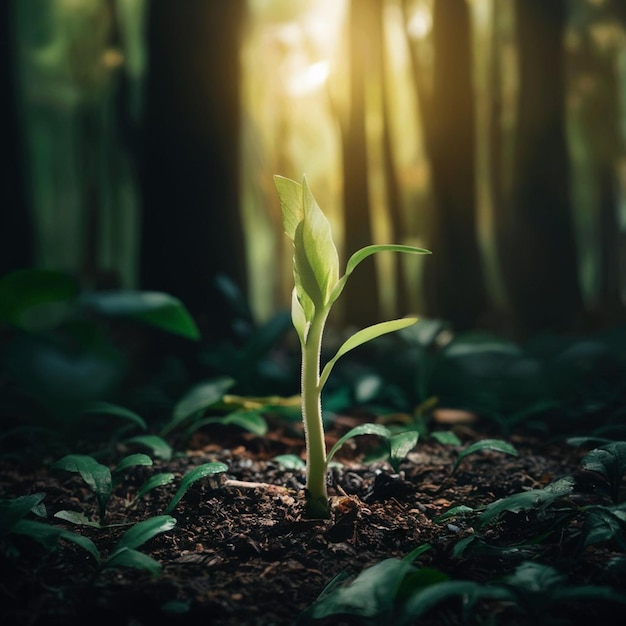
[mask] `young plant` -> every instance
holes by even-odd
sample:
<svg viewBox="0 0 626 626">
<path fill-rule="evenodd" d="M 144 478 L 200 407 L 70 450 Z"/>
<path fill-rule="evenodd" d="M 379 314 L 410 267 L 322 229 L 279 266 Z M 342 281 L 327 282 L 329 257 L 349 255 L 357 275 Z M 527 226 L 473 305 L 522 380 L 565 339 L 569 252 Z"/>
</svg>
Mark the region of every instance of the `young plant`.
<svg viewBox="0 0 626 626">
<path fill-rule="evenodd" d="M 304 516 L 311 518 L 328 518 L 329 514 L 326 481 L 327 459 L 321 411 L 321 391 L 334 365 L 341 356 L 364 343 L 384 334 L 410 326 L 416 322 L 416 318 L 401 319 L 380 323 L 359 331 L 345 342 L 320 372 L 321 347 L 324 327 L 331 308 L 342 292 L 349 276 L 362 260 L 377 252 L 391 251 L 415 254 L 429 254 L 428 250 L 402 245 L 372 245 L 355 252 L 348 261 L 344 275 L 340 277 L 338 254 L 332 236 L 329 222 L 317 204 L 304 177 L 302 184 L 280 176 L 274 176 L 281 206 L 284 228 L 294 246 L 294 288 L 292 298 L 292 320 L 301 344 L 302 364 L 301 390 L 302 400 L 302 413 L 305 430 L 307 455 L 307 499 Z"/>
</svg>

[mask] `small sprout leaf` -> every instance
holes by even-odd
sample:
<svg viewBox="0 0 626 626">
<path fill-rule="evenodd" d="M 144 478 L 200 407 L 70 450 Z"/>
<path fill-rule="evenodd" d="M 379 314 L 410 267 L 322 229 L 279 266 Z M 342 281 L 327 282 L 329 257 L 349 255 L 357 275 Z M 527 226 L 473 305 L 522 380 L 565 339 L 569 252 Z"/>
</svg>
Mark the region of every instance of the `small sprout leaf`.
<svg viewBox="0 0 626 626">
<path fill-rule="evenodd" d="M 469 455 L 485 450 L 500 452 L 514 456 L 517 456 L 518 454 L 514 447 L 510 444 L 504 441 L 492 439 L 487 439 L 478 441 L 471 445 L 459 454 L 453 467 L 452 472 L 456 471 L 461 461 Z"/>
<path fill-rule="evenodd" d="M 131 467 L 140 466 L 153 466 L 153 461 L 148 455 L 141 453 L 137 453 L 124 457 L 113 471 L 113 476 L 118 476 Z"/>
<path fill-rule="evenodd" d="M 507 512 L 518 513 L 522 511 L 526 511 L 545 508 L 555 501 L 572 493 L 574 486 L 574 479 L 571 477 L 565 477 L 554 482 L 541 489 L 536 489 L 511 495 L 505 498 L 497 500 L 487 505 L 480 517 L 480 524 L 484 525 L 499 517 L 502 513 Z"/>
<path fill-rule="evenodd" d="M 141 498 L 154 489 L 171 483 L 175 478 L 175 474 L 167 472 L 169 473 L 160 473 L 152 476 L 140 487 L 134 499 L 135 501 Z"/>
<path fill-rule="evenodd" d="M 582 541 L 582 547 L 585 548 L 592 544 L 603 543 L 615 539 L 622 543 L 622 549 L 624 546 L 624 541 L 622 527 L 622 521 L 608 509 L 598 507 L 590 511 L 586 517 L 581 531 Z"/>
<path fill-rule="evenodd" d="M 55 527 L 45 523 L 33 520 L 22 519 L 16 524 L 12 530 L 14 533 L 28 536 L 42 545 L 46 549 L 51 551 L 56 549 L 59 539 L 63 539 L 74 543 L 88 552 L 98 561 L 100 557 L 97 549 L 94 543 L 88 538 L 66 530 Z"/>
<path fill-rule="evenodd" d="M 275 456 L 272 460 L 280 464 L 284 469 L 293 470 L 304 469 L 306 465 L 304 461 L 300 457 L 293 454 L 284 454 Z"/>
<path fill-rule="evenodd" d="M 228 389 L 232 387 L 236 382 L 230 377 L 220 377 L 215 379 L 203 382 L 190 389 L 174 407 L 173 416 L 171 420 L 163 430 L 162 434 L 166 434 L 173 430 L 190 417 L 219 403 Z"/>
<path fill-rule="evenodd" d="M 133 549 L 126 548 L 122 548 L 110 556 L 104 564 L 104 568 L 127 567 L 148 571 L 152 576 L 156 577 L 160 575 L 162 571 L 162 566 L 153 558 L 143 553 Z"/>
<path fill-rule="evenodd" d="M 165 511 L 165 513 L 171 513 L 173 510 L 192 484 L 198 480 L 211 475 L 225 472 L 229 469 L 224 463 L 218 462 L 211 462 L 197 467 L 189 472 L 184 476 L 178 489 Z"/>
<path fill-rule="evenodd" d="M 111 473 L 108 467 L 99 463 L 92 456 L 84 455 L 70 454 L 55 462 L 52 466 L 53 469 L 59 469 L 71 472 L 77 472 L 94 493 L 98 502 L 99 508 L 100 519 L 103 520 L 105 515 L 106 507 L 112 491 L 112 478 Z"/>
<path fill-rule="evenodd" d="M 205 418 L 196 422 L 187 430 L 187 434 L 190 434 L 198 429 L 211 424 L 234 425 L 258 436 L 262 437 L 266 434 L 268 429 L 267 424 L 259 409 L 249 409 L 236 411 L 221 417 L 213 417 Z"/>
<path fill-rule="evenodd" d="M 396 473 L 399 469 L 400 462 L 404 460 L 409 452 L 416 446 L 419 436 L 419 432 L 412 430 L 408 430 L 391 436 L 388 441 L 389 445 L 389 461 Z"/>
<path fill-rule="evenodd" d="M 125 548 L 130 549 L 134 549 L 142 545 L 155 536 L 164 532 L 171 530 L 176 524 L 176 519 L 168 515 L 159 515 L 136 524 L 126 531 L 119 540 L 115 548 L 116 552 Z"/>
<path fill-rule="evenodd" d="M 395 603 L 397 592 L 405 576 L 416 569 L 407 561 L 389 558 L 382 561 L 364 570 L 353 580 L 347 580 L 346 575 L 341 575 L 332 580 L 312 606 L 306 611 L 306 615 L 314 619 L 320 619 L 338 615 L 351 615 L 375 623 L 392 623 L 391 618 Z"/>
<path fill-rule="evenodd" d="M 611 495 L 614 503 L 618 503 L 620 485 L 623 477 L 626 472 L 626 442 L 621 441 L 609 443 L 591 451 L 582 458 L 582 466 L 588 471 L 593 471 L 602 475 L 607 481 L 611 490 Z"/>
<path fill-rule="evenodd" d="M 176 298 L 166 293 L 141 291 L 103 291 L 84 294 L 79 298 L 80 304 L 87 309 L 106 316 L 133 318 L 161 329 L 191 339 L 199 339 L 200 333 L 193 319 L 183 304 Z"/>
<path fill-rule="evenodd" d="M 462 444 L 462 443 L 458 436 L 454 432 L 450 431 L 435 431 L 429 435 L 439 443 L 443 445 L 449 445 L 458 446 Z"/>
<path fill-rule="evenodd" d="M 431 549 L 431 544 L 426 543 L 417 547 L 408 554 L 401 559 L 409 563 L 412 563 L 423 554 Z"/>
<path fill-rule="evenodd" d="M 70 510 L 60 510 L 54 514 L 54 517 L 71 523 L 73 524 L 87 526 L 95 528 L 99 528 L 102 526 L 99 522 L 90 520 L 84 513 Z"/>
<path fill-rule="evenodd" d="M 439 523 L 458 516 L 464 516 L 473 513 L 474 509 L 465 505 L 459 505 L 451 508 L 442 514 L 434 518 L 435 522 Z"/>
<path fill-rule="evenodd" d="M 403 318 L 376 324 L 356 332 L 354 335 L 344 342 L 335 355 L 326 365 L 323 370 L 320 379 L 319 387 L 322 388 L 329 376 L 331 371 L 338 359 L 350 351 L 365 343 L 381 336 L 407 327 L 415 324 L 418 318 Z"/>
<path fill-rule="evenodd" d="M 155 435 L 139 435 L 126 440 L 126 443 L 132 443 L 149 448 L 157 458 L 167 461 L 171 459 L 172 455 L 172 448 L 162 437 Z"/>
<path fill-rule="evenodd" d="M 352 429 L 340 438 L 331 449 L 327 456 L 327 464 L 343 444 L 348 440 L 357 436 L 366 435 L 375 435 L 381 437 L 387 441 L 388 441 L 391 436 L 390 430 L 380 424 L 362 424 Z"/>
<path fill-rule="evenodd" d="M 126 420 L 138 426 L 143 430 L 147 430 L 147 425 L 144 419 L 132 410 L 107 402 L 95 402 L 90 404 L 83 410 L 83 414 L 101 414 L 115 416 Z"/>
<path fill-rule="evenodd" d="M 21 496 L 16 498 L 0 500 L 0 535 L 10 532 L 16 524 L 34 509 L 39 506 L 45 497 L 45 493 L 36 493 L 31 495 Z"/>
<path fill-rule="evenodd" d="M 428 250 L 410 246 L 394 244 L 384 244 L 382 245 L 372 245 L 364 247 L 353 254 L 348 261 L 346 269 L 346 275 L 350 275 L 358 265 L 366 258 L 371 255 L 381 252 L 388 251 L 412 254 L 418 254 L 420 255 L 432 253 Z"/>
</svg>

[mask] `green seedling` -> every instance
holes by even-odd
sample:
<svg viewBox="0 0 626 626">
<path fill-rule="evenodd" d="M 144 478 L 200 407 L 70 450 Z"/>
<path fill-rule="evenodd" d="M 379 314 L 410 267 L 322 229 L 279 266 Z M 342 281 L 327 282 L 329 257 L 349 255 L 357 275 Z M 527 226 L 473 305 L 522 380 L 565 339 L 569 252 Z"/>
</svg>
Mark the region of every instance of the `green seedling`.
<svg viewBox="0 0 626 626">
<path fill-rule="evenodd" d="M 98 504 L 99 522 L 90 521 L 81 513 L 73 511 L 59 511 L 55 516 L 73 523 L 99 527 L 105 519 L 106 509 L 114 486 L 119 483 L 124 473 L 129 469 L 138 465 L 149 466 L 153 464 L 152 459 L 144 454 L 138 453 L 124 457 L 113 471 L 90 456 L 73 454 L 67 455 L 53 464 L 52 468 L 78 473 L 94 494 Z"/>
<path fill-rule="evenodd" d="M 98 550 L 95 545 L 90 539 L 64 529 L 58 528 L 42 521 L 26 518 L 31 513 L 40 518 L 46 518 L 46 511 L 43 502 L 45 494 L 39 493 L 6 500 L 0 500 L 0 543 L 7 552 L 19 557 L 19 552 L 9 546 L 4 545 L 7 539 L 14 535 L 26 536 L 42 545 L 47 551 L 53 551 L 57 549 L 60 540 L 68 541 L 77 545 L 85 550 L 98 562 L 99 558 Z"/>
<path fill-rule="evenodd" d="M 609 443 L 592 450 L 582 458 L 582 465 L 585 470 L 595 472 L 603 476 L 608 484 L 611 497 L 614 503 L 617 504 L 619 500 L 620 488 L 623 478 L 626 473 L 626 442 L 622 441 Z"/>
<path fill-rule="evenodd" d="M 161 565 L 151 557 L 135 549 L 157 535 L 170 530 L 176 525 L 176 519 L 168 515 L 160 515 L 138 523 L 133 526 L 124 533 L 106 560 L 101 563 L 100 570 L 115 567 L 130 567 L 149 571 L 154 576 L 158 576 L 161 572 Z"/>
<path fill-rule="evenodd" d="M 284 228 L 294 247 L 294 288 L 292 296 L 292 321 L 300 341 L 302 360 L 301 391 L 302 399 L 302 415 L 305 429 L 307 456 L 307 498 L 304 515 L 309 518 L 328 518 L 329 512 L 326 479 L 328 459 L 326 453 L 321 405 L 321 392 L 337 360 L 350 351 L 365 343 L 382 335 L 408 327 L 416 322 L 416 318 L 401 319 L 380 323 L 359 331 L 345 342 L 320 372 L 321 349 L 324 328 L 332 306 L 341 294 L 350 275 L 363 260 L 373 254 L 384 251 L 390 251 L 414 254 L 429 254 L 428 250 L 402 245 L 372 245 L 355 252 L 348 261 L 344 275 L 339 277 L 339 261 L 329 222 L 317 204 L 304 177 L 302 184 L 276 175 L 275 182 L 281 205 Z"/>
<path fill-rule="evenodd" d="M 197 481 L 207 476 L 213 475 L 225 472 L 229 469 L 224 463 L 218 462 L 210 462 L 197 467 L 190 471 L 184 476 L 178 489 L 165 511 L 165 513 L 169 513 L 173 511 L 176 506 L 185 494 L 191 485 Z"/>
<path fill-rule="evenodd" d="M 476 442 L 461 452 L 459 454 L 452 469 L 453 474 L 457 470 L 462 460 L 468 456 L 486 450 L 499 452 L 515 456 L 519 455 L 513 446 L 505 441 L 492 439 L 484 439 Z"/>
</svg>

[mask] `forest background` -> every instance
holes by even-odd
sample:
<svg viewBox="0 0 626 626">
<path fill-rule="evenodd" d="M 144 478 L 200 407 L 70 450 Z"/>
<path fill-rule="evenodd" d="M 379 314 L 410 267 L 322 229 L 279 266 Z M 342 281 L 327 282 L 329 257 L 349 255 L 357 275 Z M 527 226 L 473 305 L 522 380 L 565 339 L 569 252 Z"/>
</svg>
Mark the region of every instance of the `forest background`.
<svg viewBox="0 0 626 626">
<path fill-rule="evenodd" d="M 231 312 L 223 304 L 224 276 L 245 294 L 255 318 L 261 322 L 288 306 L 292 282 L 290 246 L 283 233 L 273 174 L 299 179 L 306 174 L 321 206 L 328 215 L 343 258 L 364 244 L 393 242 L 432 249 L 433 257 L 404 259 L 386 255 L 356 273 L 332 324 L 358 326 L 409 313 L 446 320 L 455 330 L 486 329 L 522 338 L 541 331 L 590 332 L 623 322 L 626 281 L 626 157 L 624 148 L 626 75 L 626 2 L 613 0 L 188 0 L 14 0 L 0 3 L 3 158 L 0 222 L 0 275 L 26 266 L 59 269 L 77 276 L 86 288 L 159 290 L 179 297 L 199 320 L 204 333 L 216 338 L 233 332 Z"/>
</svg>

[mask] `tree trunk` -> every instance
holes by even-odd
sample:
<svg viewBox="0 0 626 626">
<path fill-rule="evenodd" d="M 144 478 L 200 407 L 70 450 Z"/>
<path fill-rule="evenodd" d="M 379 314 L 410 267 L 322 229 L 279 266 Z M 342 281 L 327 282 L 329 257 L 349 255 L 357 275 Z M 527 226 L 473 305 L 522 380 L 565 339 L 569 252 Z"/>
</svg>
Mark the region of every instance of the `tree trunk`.
<svg viewBox="0 0 626 626">
<path fill-rule="evenodd" d="M 21 121 L 17 102 L 15 32 L 15 19 L 12 1 L 6 0 L 0 3 L 0 82 L 3 86 L 3 96 L 0 100 L 0 109 L 3 128 L 3 137 L 2 146 L 5 156 L 2 160 L 1 175 L 0 179 L 3 197 L 3 206 L 0 212 L 0 276 L 15 270 L 31 266 L 33 262 L 33 236 L 31 210 L 27 203 L 25 189 L 23 147 L 21 141 Z"/>
<path fill-rule="evenodd" d="M 435 205 L 431 221 L 432 230 L 429 245 L 433 252 L 433 262 L 425 265 L 425 296 L 428 314 L 449 320 L 458 331 L 478 327 L 487 309 L 487 298 L 477 238 L 476 209 L 476 167 L 475 106 L 472 79 L 472 50 L 469 9 L 465 0 L 435 0 L 433 22 L 434 65 L 432 99 L 424 109 L 424 136 L 431 165 L 433 194 Z"/>
<path fill-rule="evenodd" d="M 240 41 L 245 15 L 245 1 L 211 2 L 204 0 L 191 0 L 181 3 L 164 0 L 153 0 L 149 6 L 148 40 L 149 48 L 149 74 L 147 84 L 143 165 L 143 246 L 141 278 L 142 288 L 162 290 L 176 295 L 195 313 L 206 320 L 208 328 L 218 335 L 229 329 L 228 311 L 222 310 L 214 282 L 217 274 L 226 273 L 245 292 L 245 262 L 239 203 Z"/>
<path fill-rule="evenodd" d="M 511 208 L 507 226 L 507 236 L 503 243 L 503 265 L 511 302 L 520 330 L 525 333 L 547 330 L 570 330 L 580 318 L 582 311 L 582 300 L 577 273 L 577 256 L 574 238 L 569 189 L 568 156 L 565 133 L 565 101 L 563 33 L 566 16 L 565 2 L 558 0 L 516 0 L 517 36 L 520 64 L 519 102 L 513 173 Z"/>
<path fill-rule="evenodd" d="M 372 50 L 370 37 L 371 27 L 377 18 L 376 0 L 351 0 L 348 20 L 350 60 L 350 108 L 347 126 L 343 132 L 343 155 L 345 230 L 345 251 L 348 257 L 358 249 L 373 243 L 368 184 L 368 169 L 367 140 L 365 122 L 365 96 L 367 67 L 376 57 Z M 373 256 L 363 262 L 350 278 L 343 296 L 345 319 L 348 324 L 363 326 L 379 321 L 379 305 L 378 284 Z"/>
</svg>

